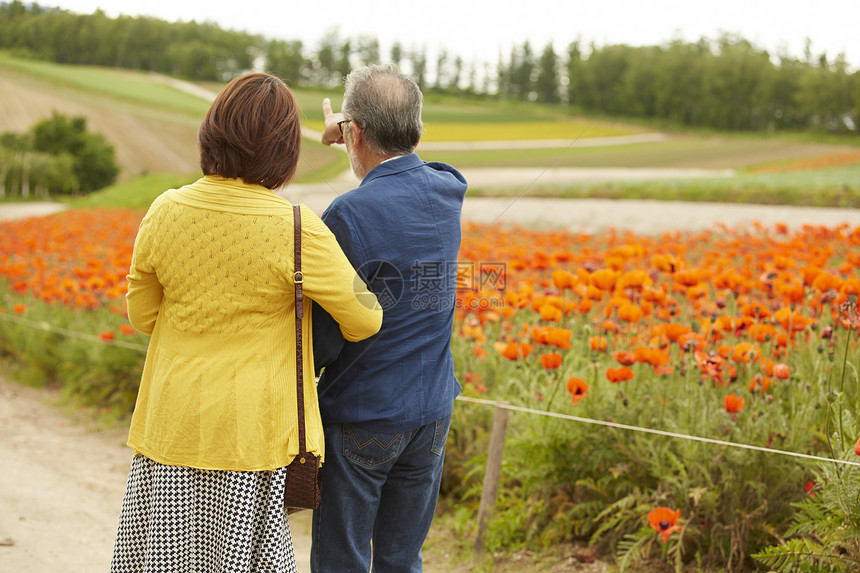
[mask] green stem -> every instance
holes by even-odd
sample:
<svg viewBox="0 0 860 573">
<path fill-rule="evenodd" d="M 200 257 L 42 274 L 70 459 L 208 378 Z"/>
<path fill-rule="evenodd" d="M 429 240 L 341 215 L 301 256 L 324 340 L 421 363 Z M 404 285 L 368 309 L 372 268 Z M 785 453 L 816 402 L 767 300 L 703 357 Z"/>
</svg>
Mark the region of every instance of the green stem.
<svg viewBox="0 0 860 573">
<path fill-rule="evenodd" d="M 846 370 L 848 350 L 850 345 L 852 328 L 852 324 L 849 322 L 848 331 L 845 343 L 845 352 L 844 352 L 842 368 L 840 384 L 840 398 L 838 411 L 839 415 L 840 437 L 842 441 L 842 446 L 844 449 L 845 437 L 843 425 L 842 407 L 842 403 Z"/>
</svg>

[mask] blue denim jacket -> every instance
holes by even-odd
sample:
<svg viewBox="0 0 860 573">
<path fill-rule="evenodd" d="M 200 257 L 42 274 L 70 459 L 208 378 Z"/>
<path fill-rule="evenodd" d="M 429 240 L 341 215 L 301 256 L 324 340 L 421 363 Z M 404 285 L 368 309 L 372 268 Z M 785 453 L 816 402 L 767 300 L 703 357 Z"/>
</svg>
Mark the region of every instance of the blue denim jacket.
<svg viewBox="0 0 860 573">
<path fill-rule="evenodd" d="M 313 343 L 317 370 L 325 364 L 318 386 L 323 423 L 357 423 L 371 431 L 396 432 L 413 429 L 449 415 L 461 387 L 454 374 L 451 343 L 454 315 L 457 264 L 461 238 L 461 212 L 467 184 L 461 174 L 449 165 L 423 161 L 413 153 L 379 164 L 366 175 L 359 187 L 336 198 L 322 215 L 349 259 L 384 308 L 382 330 L 368 339 L 355 343 L 343 341 L 336 323 L 316 304 L 313 309 Z"/>
</svg>

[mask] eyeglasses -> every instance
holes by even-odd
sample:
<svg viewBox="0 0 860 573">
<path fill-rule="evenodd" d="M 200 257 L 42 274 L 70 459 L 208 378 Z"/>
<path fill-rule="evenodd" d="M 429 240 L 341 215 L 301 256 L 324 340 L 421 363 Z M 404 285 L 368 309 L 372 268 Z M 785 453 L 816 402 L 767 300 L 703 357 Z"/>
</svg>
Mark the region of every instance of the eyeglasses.
<svg viewBox="0 0 860 573">
<path fill-rule="evenodd" d="M 347 119 L 337 122 L 337 125 L 340 131 L 341 136 L 343 136 L 343 131 L 344 129 L 343 124 L 349 123 L 353 120 Z"/>
</svg>

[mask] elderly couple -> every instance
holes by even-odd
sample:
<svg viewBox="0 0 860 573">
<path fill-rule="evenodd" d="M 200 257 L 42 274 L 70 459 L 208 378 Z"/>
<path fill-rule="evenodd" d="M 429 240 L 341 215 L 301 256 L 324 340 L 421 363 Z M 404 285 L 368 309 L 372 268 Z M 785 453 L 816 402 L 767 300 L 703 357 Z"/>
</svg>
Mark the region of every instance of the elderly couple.
<svg viewBox="0 0 860 573">
<path fill-rule="evenodd" d="M 112 572 L 285 572 L 297 570 L 283 504 L 286 468 L 298 451 L 295 334 L 293 205 L 276 194 L 294 176 L 300 149 L 299 111 L 291 90 L 277 77 L 256 72 L 235 79 L 224 88 L 206 114 L 199 131 L 202 179 L 158 196 L 141 222 L 128 277 L 128 316 L 133 326 L 151 338 L 128 440 L 134 452 L 113 555 Z M 325 99 L 323 144 L 344 143 L 360 186 L 334 200 L 321 217 L 301 207 L 301 253 L 305 302 L 304 322 L 304 369 L 308 450 L 324 456 L 321 505 L 313 512 L 312 572 L 421 572 L 421 548 L 434 515 L 453 403 L 461 388 L 454 375 L 450 345 L 465 179 L 449 165 L 423 162 L 414 152 L 422 132 L 422 95 L 416 83 L 392 66 L 373 66 L 353 71 L 346 79 L 342 113 L 334 113 Z M 438 304 L 423 304 L 429 287 Z M 313 372 L 322 372 L 315 387 Z"/>
</svg>

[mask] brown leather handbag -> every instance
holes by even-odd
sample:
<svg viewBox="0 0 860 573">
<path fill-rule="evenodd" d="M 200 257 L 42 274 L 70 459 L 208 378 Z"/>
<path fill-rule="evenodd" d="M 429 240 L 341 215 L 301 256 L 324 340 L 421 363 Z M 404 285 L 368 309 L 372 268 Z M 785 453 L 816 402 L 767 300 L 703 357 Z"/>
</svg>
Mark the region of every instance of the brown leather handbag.
<svg viewBox="0 0 860 573">
<path fill-rule="evenodd" d="M 301 259 L 301 222 L 300 205 L 293 206 L 295 234 L 294 243 L 295 260 L 294 269 L 296 320 L 296 362 L 299 450 L 298 454 L 287 468 L 284 498 L 284 505 L 288 514 L 305 509 L 316 509 L 320 503 L 321 495 L 321 461 L 320 457 L 307 451 L 306 444 L 305 412 L 303 378 L 303 346 L 302 333 L 303 301 Z"/>
</svg>

